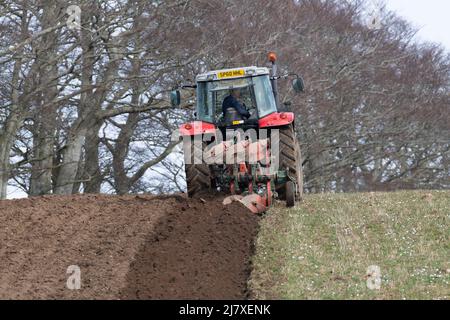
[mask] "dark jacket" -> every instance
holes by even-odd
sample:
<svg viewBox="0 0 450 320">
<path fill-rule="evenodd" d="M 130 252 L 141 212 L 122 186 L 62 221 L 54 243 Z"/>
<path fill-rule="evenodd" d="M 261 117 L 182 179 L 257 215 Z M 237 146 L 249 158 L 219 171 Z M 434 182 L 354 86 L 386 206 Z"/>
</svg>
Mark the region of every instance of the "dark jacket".
<svg viewBox="0 0 450 320">
<path fill-rule="evenodd" d="M 236 98 L 231 95 L 228 95 L 224 100 L 222 106 L 222 110 L 225 118 L 226 114 L 226 110 L 229 108 L 234 108 L 242 117 L 249 118 L 250 114 L 242 103 L 239 102 Z"/>
</svg>

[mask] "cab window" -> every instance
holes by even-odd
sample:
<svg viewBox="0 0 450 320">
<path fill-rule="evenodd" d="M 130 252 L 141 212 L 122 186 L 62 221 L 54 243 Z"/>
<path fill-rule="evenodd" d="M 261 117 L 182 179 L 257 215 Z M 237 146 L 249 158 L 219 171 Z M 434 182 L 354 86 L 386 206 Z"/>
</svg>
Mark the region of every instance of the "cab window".
<svg viewBox="0 0 450 320">
<path fill-rule="evenodd" d="M 256 102 L 258 107 L 259 119 L 273 113 L 277 112 L 276 102 L 273 94 L 272 87 L 269 76 L 259 76 L 253 78 L 254 87 Z"/>
</svg>

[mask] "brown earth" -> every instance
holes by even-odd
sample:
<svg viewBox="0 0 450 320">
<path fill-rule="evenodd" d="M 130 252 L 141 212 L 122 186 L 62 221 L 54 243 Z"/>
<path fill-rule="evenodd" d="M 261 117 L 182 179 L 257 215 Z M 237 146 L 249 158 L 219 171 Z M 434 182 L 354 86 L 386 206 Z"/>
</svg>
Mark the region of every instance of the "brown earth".
<svg viewBox="0 0 450 320">
<path fill-rule="evenodd" d="M 202 299 L 247 299 L 247 281 L 250 271 L 250 259 L 259 219 L 237 203 L 224 207 L 220 198 L 188 199 L 183 196 L 162 197 L 146 196 L 122 196 L 87 195 L 83 196 L 49 196 L 24 200 L 0 201 L 0 299 Z M 81 290 L 70 290 L 66 288 L 67 268 L 73 264 L 81 268 Z"/>
</svg>

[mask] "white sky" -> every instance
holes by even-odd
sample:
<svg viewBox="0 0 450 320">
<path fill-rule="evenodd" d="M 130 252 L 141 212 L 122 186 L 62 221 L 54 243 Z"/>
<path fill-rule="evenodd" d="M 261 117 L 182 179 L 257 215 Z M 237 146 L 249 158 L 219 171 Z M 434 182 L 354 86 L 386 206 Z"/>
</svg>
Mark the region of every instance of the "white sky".
<svg viewBox="0 0 450 320">
<path fill-rule="evenodd" d="M 392 10 L 397 12 L 401 16 L 410 21 L 416 27 L 420 28 L 419 39 L 424 40 L 443 43 L 450 52 L 450 0 L 386 0 L 387 7 Z"/>
</svg>

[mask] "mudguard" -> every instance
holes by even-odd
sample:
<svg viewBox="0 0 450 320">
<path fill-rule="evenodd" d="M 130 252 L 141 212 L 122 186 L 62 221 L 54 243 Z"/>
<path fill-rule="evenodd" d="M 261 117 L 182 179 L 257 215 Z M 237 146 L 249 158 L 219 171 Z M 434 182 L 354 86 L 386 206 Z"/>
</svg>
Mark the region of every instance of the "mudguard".
<svg viewBox="0 0 450 320">
<path fill-rule="evenodd" d="M 192 122 L 181 125 L 179 129 L 181 137 L 182 136 L 193 136 L 207 134 L 215 134 L 215 133 L 217 129 L 215 125 L 213 124 L 201 121 L 194 121 L 196 122 Z"/>
<path fill-rule="evenodd" d="M 288 112 L 283 112 L 281 113 L 273 113 L 259 120 L 259 127 L 261 128 L 265 128 L 283 126 L 288 125 L 294 122 L 295 118 L 295 117 L 294 113 Z"/>
</svg>

